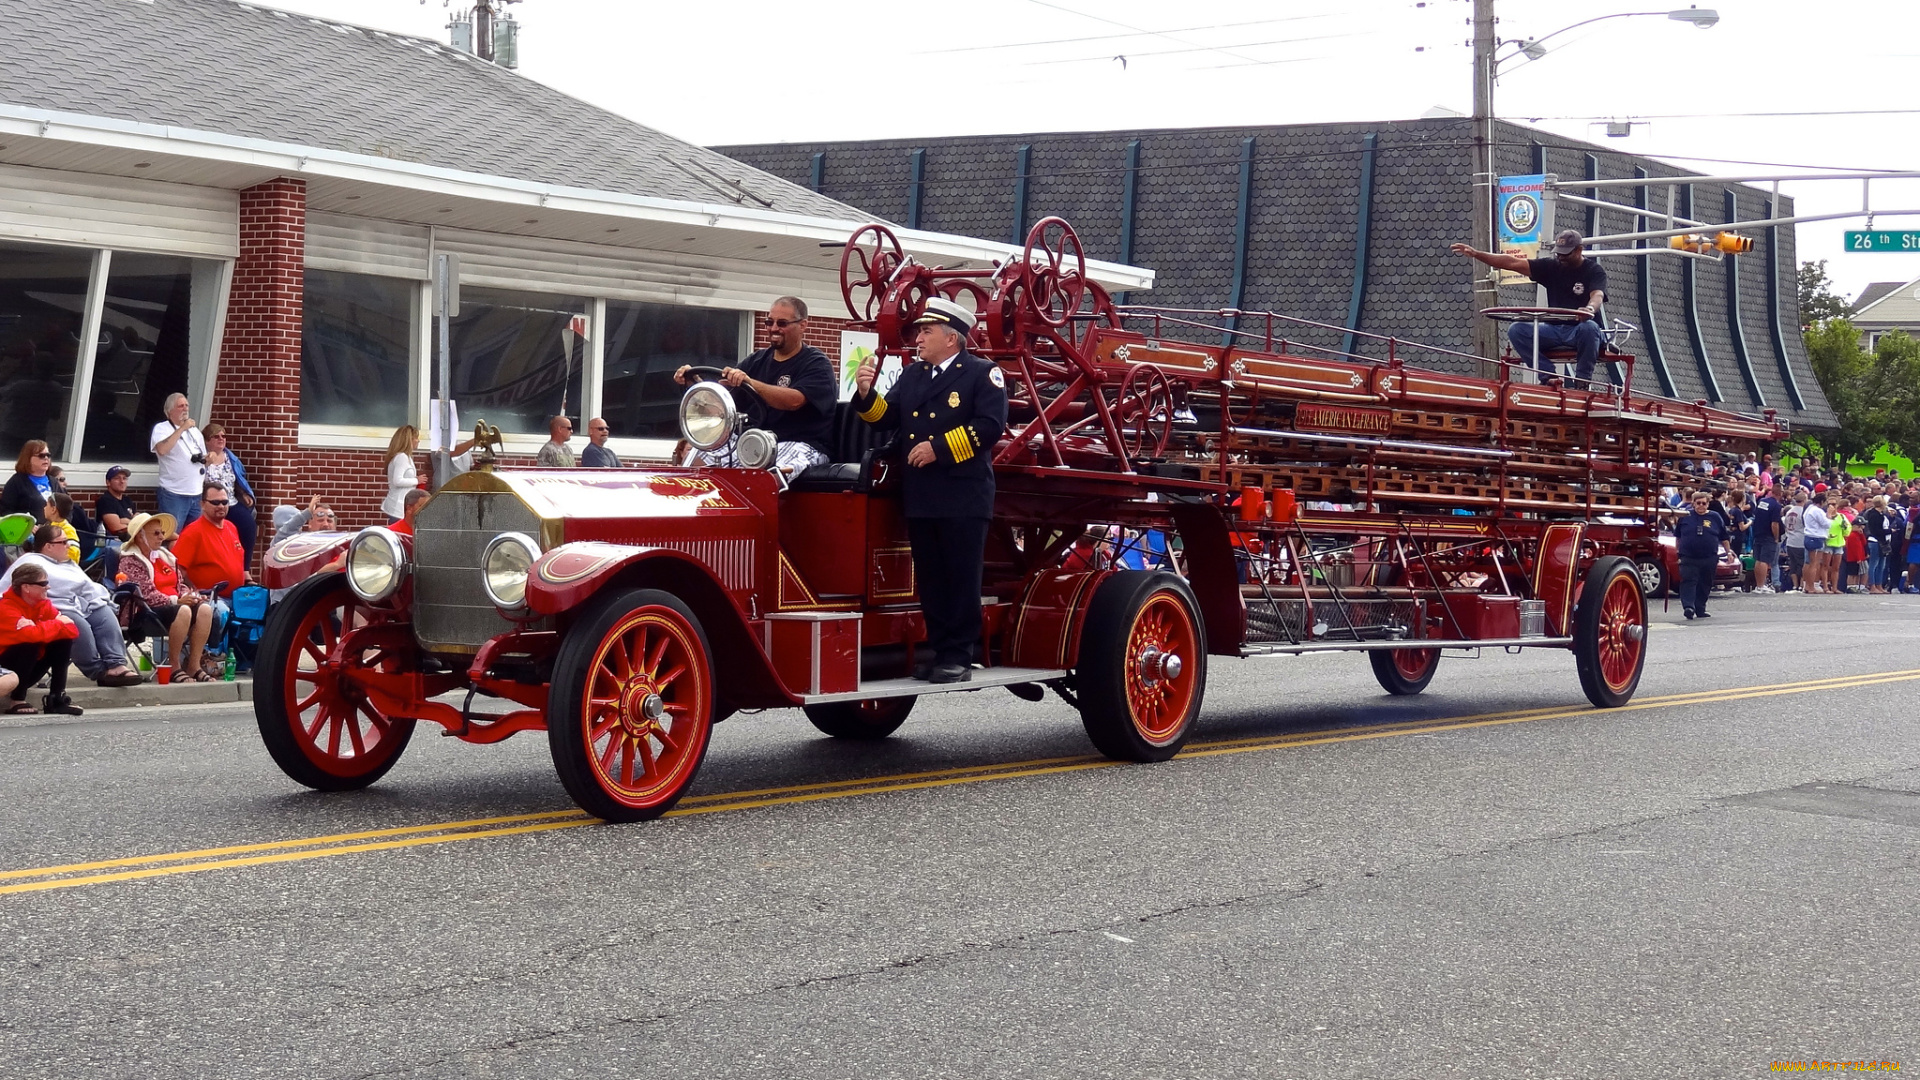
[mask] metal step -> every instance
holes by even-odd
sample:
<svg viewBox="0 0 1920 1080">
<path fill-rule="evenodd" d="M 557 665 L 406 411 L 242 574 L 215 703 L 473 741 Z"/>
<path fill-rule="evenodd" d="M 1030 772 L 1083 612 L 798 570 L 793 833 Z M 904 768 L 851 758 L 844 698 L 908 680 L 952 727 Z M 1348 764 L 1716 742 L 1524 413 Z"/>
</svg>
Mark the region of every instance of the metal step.
<svg viewBox="0 0 1920 1080">
<path fill-rule="evenodd" d="M 1061 669 L 1041 669 L 1006 667 L 985 668 L 974 666 L 970 680 L 966 682 L 938 684 L 907 678 L 867 681 L 861 683 L 859 689 L 850 692 L 801 696 L 803 704 L 812 704 L 915 696 L 975 690 L 1024 683 L 1043 683 L 1068 676 L 1068 671 Z"/>
</svg>

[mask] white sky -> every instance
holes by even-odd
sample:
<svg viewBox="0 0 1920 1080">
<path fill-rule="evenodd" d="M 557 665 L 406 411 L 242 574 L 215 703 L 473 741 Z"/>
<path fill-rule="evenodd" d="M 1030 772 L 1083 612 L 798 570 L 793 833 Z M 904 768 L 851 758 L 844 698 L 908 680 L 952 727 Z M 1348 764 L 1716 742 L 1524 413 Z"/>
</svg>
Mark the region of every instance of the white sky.
<svg viewBox="0 0 1920 1080">
<path fill-rule="evenodd" d="M 1468 0 L 1182 0 L 982 0 L 928 5 L 886 0 L 692 3 L 643 0 L 525 0 L 511 8 L 522 27 L 520 74 L 692 142 L 711 144 L 1412 118 L 1437 105 L 1469 111 Z M 1706 0 L 1723 18 L 1708 31 L 1655 16 L 1608 20 L 1555 37 L 1545 60 L 1504 64 L 1495 104 L 1500 116 L 1717 174 L 1773 173 L 1783 170 L 1688 159 L 1714 158 L 1808 166 L 1920 170 L 1920 97 L 1912 74 L 1920 55 L 1920 3 L 1905 0 Z M 254 0 L 294 11 L 445 40 L 449 11 L 472 0 Z M 1841 290 L 1851 297 L 1870 281 L 1920 279 L 1920 255 L 1844 253 L 1841 233 L 1859 221 L 1799 225 L 1799 257 L 1826 260 Z M 1541 0 L 1501 0 L 1501 36 L 1536 38 L 1598 13 L 1666 10 L 1669 0 L 1572 5 Z M 1802 214 L 1860 208 L 1859 181 L 1787 184 Z M 1920 180 L 1876 184 L 1872 201 L 1881 210 L 1920 209 Z M 1592 117 L 1661 117 L 1623 139 L 1606 140 Z M 1756 117 L 1732 113 L 1913 109 L 1905 115 Z M 1920 230 L 1920 215 L 1875 223 Z"/>
</svg>

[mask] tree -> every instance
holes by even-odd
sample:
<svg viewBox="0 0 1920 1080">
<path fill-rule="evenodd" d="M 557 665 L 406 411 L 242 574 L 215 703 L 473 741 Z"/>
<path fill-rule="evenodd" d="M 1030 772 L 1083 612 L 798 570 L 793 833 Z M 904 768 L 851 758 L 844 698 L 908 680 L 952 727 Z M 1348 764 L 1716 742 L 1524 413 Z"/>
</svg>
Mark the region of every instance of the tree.
<svg viewBox="0 0 1920 1080">
<path fill-rule="evenodd" d="M 1873 354 L 1873 372 L 1869 382 L 1869 394 L 1879 412 L 1886 440 L 1896 452 L 1908 457 L 1920 456 L 1920 342 L 1900 330 L 1880 335 Z"/>
<path fill-rule="evenodd" d="M 1833 291 L 1832 282 L 1826 270 L 1827 260 L 1802 262 L 1797 275 L 1797 283 L 1800 317 L 1803 328 L 1812 328 L 1827 320 L 1844 319 L 1850 314 L 1850 306 L 1846 299 Z"/>
<path fill-rule="evenodd" d="M 1873 357 L 1860 347 L 1860 334 L 1845 317 L 1830 316 L 1810 324 L 1804 335 L 1810 361 L 1819 384 L 1835 414 L 1837 430 L 1821 439 L 1822 447 L 1832 456 L 1834 464 L 1844 464 L 1870 454 L 1885 441 L 1884 414 L 1872 406 L 1872 392 L 1868 384 L 1874 369 Z M 1802 271 L 1803 294 L 1808 277 L 1806 270 L 1813 267 L 1824 279 L 1824 270 L 1807 263 Z"/>
</svg>

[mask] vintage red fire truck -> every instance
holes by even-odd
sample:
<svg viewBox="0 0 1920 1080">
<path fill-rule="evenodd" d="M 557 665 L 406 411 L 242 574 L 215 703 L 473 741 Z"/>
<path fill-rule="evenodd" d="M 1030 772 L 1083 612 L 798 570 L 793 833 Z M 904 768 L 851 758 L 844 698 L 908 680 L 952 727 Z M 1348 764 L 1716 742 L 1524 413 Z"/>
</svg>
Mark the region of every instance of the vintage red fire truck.
<svg viewBox="0 0 1920 1080">
<path fill-rule="evenodd" d="M 1210 660 L 1339 650 L 1364 651 L 1386 692 L 1419 693 L 1448 648 L 1552 649 L 1571 652 L 1580 685 L 1596 707 L 1619 706 L 1634 694 L 1647 650 L 1647 608 L 1635 562 L 1666 560 L 1653 523 L 1658 486 L 1681 479 L 1673 464 L 1781 438 L 1778 422 L 1631 392 L 1631 356 L 1624 382 L 1585 389 L 1522 380 L 1518 366 L 1361 334 L 1368 357 L 1287 340 L 1333 329 L 1265 313 L 1118 309 L 1091 279 L 1072 228 L 1054 218 L 1036 224 L 1021 255 L 989 269 L 945 269 L 916 263 L 883 225 L 856 231 L 841 259 L 847 306 L 898 357 L 909 322 L 937 294 L 980 312 L 970 348 L 1002 365 L 1009 393 L 1010 425 L 993 454 L 999 491 L 986 554 L 982 648 L 972 682 L 936 686 L 909 678 L 923 630 L 892 458 L 842 405 L 833 464 L 790 478 L 775 472 L 765 432 L 743 440 L 741 457 L 763 468 L 653 467 L 617 470 L 477 469 L 450 480 L 420 511 L 411 538 L 384 528 L 296 536 L 268 554 L 266 584 L 291 591 L 273 610 L 257 664 L 255 710 L 268 751 L 293 780 L 326 791 L 367 786 L 391 769 L 421 721 L 473 743 L 544 729 L 561 782 L 584 810 L 610 820 L 648 819 L 669 809 L 695 779 L 715 724 L 740 709 L 798 707 L 822 733 L 851 740 L 889 736 L 927 693 L 1012 691 L 1036 701 L 1049 689 L 1077 710 L 1094 747 L 1115 759 L 1159 762 L 1179 752 L 1200 714 Z M 1067 556 L 1090 527 L 1169 539 L 1161 568 L 1134 571 Z M 682 433 L 696 446 L 715 447 L 747 421 L 719 383 L 699 382 L 681 400 Z M 476 695 L 509 702 L 507 712 L 473 710 Z"/>
</svg>

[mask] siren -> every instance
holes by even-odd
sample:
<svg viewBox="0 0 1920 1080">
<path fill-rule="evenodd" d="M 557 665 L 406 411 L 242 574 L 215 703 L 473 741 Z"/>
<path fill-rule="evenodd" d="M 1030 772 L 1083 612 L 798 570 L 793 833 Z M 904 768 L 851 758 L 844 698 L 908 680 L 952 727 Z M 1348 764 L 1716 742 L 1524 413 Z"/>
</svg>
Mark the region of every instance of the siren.
<svg viewBox="0 0 1920 1080">
<path fill-rule="evenodd" d="M 1751 252 L 1754 244 L 1753 238 L 1730 232 L 1720 232 L 1710 236 L 1705 234 L 1689 234 L 1669 237 L 1669 245 L 1672 249 L 1690 251 L 1701 254 L 1708 254 L 1716 251 L 1731 254 Z"/>
</svg>

